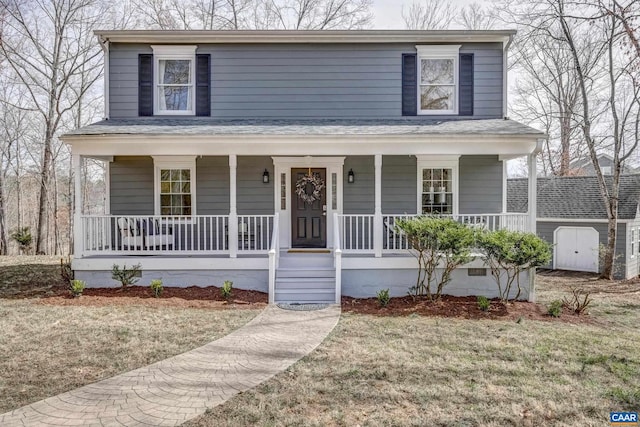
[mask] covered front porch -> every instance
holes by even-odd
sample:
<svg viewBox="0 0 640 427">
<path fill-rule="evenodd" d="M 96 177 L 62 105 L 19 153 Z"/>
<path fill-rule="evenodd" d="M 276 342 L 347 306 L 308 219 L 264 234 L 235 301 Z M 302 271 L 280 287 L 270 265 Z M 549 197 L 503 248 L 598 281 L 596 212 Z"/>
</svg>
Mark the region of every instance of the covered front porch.
<svg viewBox="0 0 640 427">
<path fill-rule="evenodd" d="M 527 154 L 530 176 L 535 176 L 535 152 L 539 144 L 539 134 L 430 134 L 434 129 L 423 126 L 428 134 L 375 134 L 372 129 L 340 130 L 334 135 L 289 134 L 280 127 L 278 135 L 206 134 L 207 126 L 195 126 L 199 134 L 160 132 L 155 135 L 90 132 L 67 136 L 64 141 L 72 145 L 74 172 L 79 176 L 85 158 L 101 159 L 109 163 L 107 211 L 102 215 L 88 214 L 75 210 L 73 269 L 91 285 L 108 284 L 112 264 L 142 264 L 142 284 L 156 277 L 173 281 L 180 277 L 184 286 L 223 278 L 236 281 L 236 285 L 269 292 L 270 301 L 316 299 L 339 301 L 344 287 L 358 293 L 356 282 L 377 276 L 381 269 L 388 274 L 403 274 L 415 268 L 406 238 L 395 229 L 396 220 L 422 214 L 439 214 L 485 229 L 535 230 L 535 218 L 530 214 L 506 214 L 506 160 Z M 529 180 L 530 207 L 535 211 L 535 180 Z M 83 206 L 80 181 L 76 183 L 76 206 Z M 300 188 L 301 177 L 310 177 L 306 190 Z M 415 131 L 416 126 L 401 121 L 397 126 L 408 126 Z"/>
</svg>

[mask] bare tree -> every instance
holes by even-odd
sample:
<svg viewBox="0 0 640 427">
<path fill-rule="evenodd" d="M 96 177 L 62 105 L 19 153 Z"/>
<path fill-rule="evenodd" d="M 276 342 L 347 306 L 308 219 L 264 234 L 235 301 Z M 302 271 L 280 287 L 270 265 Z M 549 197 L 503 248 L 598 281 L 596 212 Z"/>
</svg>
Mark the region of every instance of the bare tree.
<svg viewBox="0 0 640 427">
<path fill-rule="evenodd" d="M 402 8 L 402 17 L 405 24 L 405 28 L 412 30 L 441 30 L 448 29 L 453 23 L 458 11 L 452 2 L 444 0 L 422 0 L 424 1 L 412 3 L 405 11 L 404 5 Z"/>
<path fill-rule="evenodd" d="M 455 18 L 455 22 L 463 28 L 469 30 L 488 30 L 495 29 L 498 23 L 498 19 L 495 13 L 493 13 L 489 7 L 482 6 L 481 4 L 474 2 L 464 7 L 460 10 L 459 15 Z"/>
<path fill-rule="evenodd" d="M 90 31 L 102 16 L 98 0 L 67 0 L 62 2 L 54 0 L 31 1 L 3 0 L 1 6 L 5 17 L 3 42 L 0 48 L 15 76 L 17 84 L 21 84 L 27 91 L 30 103 L 29 108 L 37 113 L 42 124 L 39 198 L 36 228 L 36 253 L 44 253 L 46 212 L 53 158 L 53 145 L 64 118 L 82 100 L 82 94 L 72 93 L 69 89 L 76 84 L 79 76 L 83 72 L 92 74 L 90 78 L 94 83 L 100 76 L 98 57 L 100 52 Z"/>
<path fill-rule="evenodd" d="M 582 119 L 581 126 L 588 152 L 594 166 L 601 195 L 606 208 L 608 220 L 608 238 L 602 275 L 606 278 L 613 279 L 614 273 L 615 249 L 617 234 L 617 226 L 619 199 L 619 182 L 624 160 L 630 156 L 637 147 L 639 140 L 638 125 L 640 102 L 638 82 L 631 72 L 631 67 L 637 58 L 625 61 L 620 60 L 619 44 L 624 24 L 614 16 L 609 15 L 599 18 L 580 21 L 572 18 L 574 11 L 568 11 L 565 0 L 560 0 L 550 5 L 561 26 L 564 38 L 573 58 L 578 77 L 578 82 L 582 99 Z M 607 72 L 609 116 L 603 126 L 607 129 L 604 137 L 608 141 L 613 158 L 612 183 L 608 185 L 598 165 L 597 155 L 598 125 L 594 120 L 589 88 L 592 78 L 585 66 L 576 38 L 576 29 L 584 25 L 589 26 L 591 32 L 600 30 L 602 44 L 605 49 L 605 68 Z"/>
<path fill-rule="evenodd" d="M 371 22 L 372 16 L 370 12 L 372 0 L 134 0 L 135 9 L 142 18 L 141 24 L 148 28 L 175 29 L 237 30 L 248 29 L 297 29 L 316 30 L 339 29 L 355 29 L 367 27 Z"/>
</svg>

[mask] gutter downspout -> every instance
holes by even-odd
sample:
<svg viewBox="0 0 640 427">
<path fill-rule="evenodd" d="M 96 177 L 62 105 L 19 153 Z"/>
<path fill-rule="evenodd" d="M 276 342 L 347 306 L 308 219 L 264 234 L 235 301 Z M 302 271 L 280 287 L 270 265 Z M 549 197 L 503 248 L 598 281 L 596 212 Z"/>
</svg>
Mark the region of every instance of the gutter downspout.
<svg viewBox="0 0 640 427">
<path fill-rule="evenodd" d="M 98 36 L 101 47 L 104 53 L 104 72 L 103 70 L 104 76 L 104 120 L 108 120 L 110 118 L 109 99 L 109 40 L 102 36 Z"/>
<path fill-rule="evenodd" d="M 507 119 L 508 115 L 508 104 L 507 100 L 508 84 L 508 51 L 513 41 L 514 36 L 510 35 L 506 43 L 503 48 L 503 118 Z"/>
</svg>

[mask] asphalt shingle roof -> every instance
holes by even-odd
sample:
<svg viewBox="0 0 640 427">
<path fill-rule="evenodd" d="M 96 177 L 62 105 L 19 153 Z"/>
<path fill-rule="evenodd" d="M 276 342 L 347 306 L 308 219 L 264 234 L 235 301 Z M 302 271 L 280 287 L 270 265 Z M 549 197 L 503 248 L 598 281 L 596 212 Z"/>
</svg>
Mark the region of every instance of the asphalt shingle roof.
<svg viewBox="0 0 640 427">
<path fill-rule="evenodd" d="M 607 219 L 605 205 L 601 198 L 596 176 L 573 176 L 566 177 L 538 178 L 537 187 L 537 218 Z M 619 201 L 619 219 L 635 219 L 640 197 L 640 174 L 620 175 Z M 507 207 L 509 212 L 526 212 L 528 207 L 527 195 L 528 191 L 527 178 L 521 179 L 509 179 L 507 185 Z M 612 177 L 605 177 L 610 189 Z"/>
<path fill-rule="evenodd" d="M 155 117 L 151 118 L 113 119 L 98 122 L 67 133 L 67 135 L 132 135 L 136 134 L 145 135 L 318 135 L 424 135 L 452 134 L 489 135 L 517 135 L 539 137 L 545 137 L 542 132 L 515 121 L 506 119 L 440 120 L 431 120 L 419 118 L 407 119 L 300 119 L 231 119 Z"/>
</svg>

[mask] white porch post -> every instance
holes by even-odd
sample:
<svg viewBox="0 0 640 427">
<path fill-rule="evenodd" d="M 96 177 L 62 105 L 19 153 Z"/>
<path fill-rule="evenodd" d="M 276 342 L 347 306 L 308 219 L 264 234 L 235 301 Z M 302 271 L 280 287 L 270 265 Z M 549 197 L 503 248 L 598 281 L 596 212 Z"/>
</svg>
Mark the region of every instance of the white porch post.
<svg viewBox="0 0 640 427">
<path fill-rule="evenodd" d="M 374 251 L 375 257 L 382 257 L 383 235 L 383 222 L 381 206 L 381 201 L 382 193 L 381 189 L 382 179 L 382 154 L 376 154 L 374 159 L 375 171 L 375 190 L 374 213 L 374 219 L 373 223 L 374 231 Z"/>
<path fill-rule="evenodd" d="M 503 191 L 502 198 L 502 213 L 508 213 L 507 201 L 508 185 L 507 175 L 508 177 L 507 159 L 502 159 L 502 193 Z"/>
<path fill-rule="evenodd" d="M 529 231 L 536 234 L 537 205 L 536 201 L 537 191 L 537 163 L 536 154 L 530 154 L 528 157 L 528 203 L 529 225 Z"/>
<path fill-rule="evenodd" d="M 83 241 L 82 218 L 81 220 L 83 203 L 82 198 L 82 190 L 81 181 L 82 177 L 81 168 L 82 157 L 78 154 L 72 154 L 72 166 L 74 174 L 74 222 L 73 229 L 73 252 L 74 258 L 79 258 L 83 256 L 82 250 L 83 248 Z"/>
<path fill-rule="evenodd" d="M 537 164 L 536 153 L 528 154 L 528 203 L 529 225 L 529 232 L 536 234 L 537 206 Z M 529 270 L 529 301 L 534 302 L 536 298 L 535 295 L 536 273 L 535 268 Z"/>
<path fill-rule="evenodd" d="M 230 179 L 230 207 L 228 231 L 228 240 L 230 256 L 232 258 L 236 258 L 238 249 L 238 227 L 236 185 L 237 163 L 237 155 L 229 155 Z"/>
</svg>

